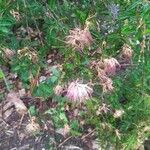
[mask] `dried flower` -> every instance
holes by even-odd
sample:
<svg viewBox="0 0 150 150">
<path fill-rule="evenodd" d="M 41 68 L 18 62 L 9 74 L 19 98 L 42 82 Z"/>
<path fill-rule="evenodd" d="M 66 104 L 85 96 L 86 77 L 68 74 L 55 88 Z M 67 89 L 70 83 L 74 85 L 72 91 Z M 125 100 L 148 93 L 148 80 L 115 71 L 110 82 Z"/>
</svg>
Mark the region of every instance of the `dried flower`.
<svg viewBox="0 0 150 150">
<path fill-rule="evenodd" d="M 107 77 L 108 76 L 103 76 L 99 79 L 101 79 L 101 83 L 103 90 L 104 93 L 109 92 L 110 92 L 114 89 L 113 84 L 113 83 L 112 79 Z"/>
<path fill-rule="evenodd" d="M 64 90 L 62 86 L 58 85 L 54 88 L 54 93 L 59 96 L 63 93 Z"/>
<path fill-rule="evenodd" d="M 115 110 L 114 115 L 113 113 L 114 118 L 118 118 L 123 117 L 121 116 L 125 113 L 124 110 Z"/>
<path fill-rule="evenodd" d="M 12 50 L 7 48 L 2 48 L 3 51 L 5 55 L 8 59 L 10 59 L 15 55 L 15 51 Z"/>
<path fill-rule="evenodd" d="M 19 12 L 14 10 L 10 10 L 10 12 L 17 21 L 20 21 L 21 17 L 20 13 Z"/>
<path fill-rule="evenodd" d="M 111 64 L 108 63 L 108 64 L 101 61 L 95 62 L 97 61 L 93 61 L 91 64 L 91 68 L 95 68 L 98 74 L 98 76 L 100 80 L 100 85 L 102 86 L 103 90 L 103 92 L 110 92 L 114 89 L 113 84 L 113 83 L 112 79 L 108 77 L 106 73 L 108 73 L 109 70 L 112 74 L 113 73 L 116 72 L 116 68 L 112 65 L 111 67 Z M 106 59 L 105 60 L 106 62 Z"/>
<path fill-rule="evenodd" d="M 66 38 L 66 43 L 68 44 L 72 47 L 80 51 L 81 51 L 86 47 L 90 47 L 91 43 L 92 45 L 93 40 L 92 36 L 88 29 L 88 28 L 83 29 L 85 30 L 81 30 L 80 28 L 76 28 L 72 30 L 70 30 L 70 36 L 69 34 Z"/>
<path fill-rule="evenodd" d="M 36 51 L 37 50 L 31 49 L 27 48 L 29 47 L 25 47 L 23 48 L 19 50 L 18 50 L 17 54 L 18 52 L 19 58 L 26 57 L 31 60 L 32 60 L 33 63 L 36 63 L 38 60 L 38 55 Z"/>
<path fill-rule="evenodd" d="M 26 129 L 27 133 L 34 135 L 35 134 L 40 132 L 40 125 L 37 123 L 37 119 L 33 116 L 31 119 L 30 123 L 26 126 Z"/>
<path fill-rule="evenodd" d="M 101 123 L 102 128 L 110 131 L 112 130 L 112 125 L 108 123 L 104 122 Z"/>
<path fill-rule="evenodd" d="M 122 48 L 122 52 L 121 55 L 124 60 L 129 61 L 131 60 L 133 54 L 133 50 L 132 49 L 129 45 L 125 44 L 124 44 Z"/>
<path fill-rule="evenodd" d="M 83 102 L 91 97 L 92 92 L 93 92 L 92 88 L 91 88 L 86 84 L 82 84 L 77 81 L 73 82 L 71 82 L 69 86 L 67 91 L 67 95 L 65 96 L 67 96 L 69 100 L 76 102 Z"/>
<path fill-rule="evenodd" d="M 117 68 L 121 66 L 120 65 L 118 61 L 114 58 L 109 58 L 111 59 L 104 59 L 104 70 L 107 75 L 115 75 L 116 73 Z"/>
<path fill-rule="evenodd" d="M 107 114 L 110 110 L 110 106 L 104 103 L 102 103 L 102 107 L 101 105 L 96 113 L 97 115 L 101 115 L 99 114 L 103 113 Z"/>
</svg>

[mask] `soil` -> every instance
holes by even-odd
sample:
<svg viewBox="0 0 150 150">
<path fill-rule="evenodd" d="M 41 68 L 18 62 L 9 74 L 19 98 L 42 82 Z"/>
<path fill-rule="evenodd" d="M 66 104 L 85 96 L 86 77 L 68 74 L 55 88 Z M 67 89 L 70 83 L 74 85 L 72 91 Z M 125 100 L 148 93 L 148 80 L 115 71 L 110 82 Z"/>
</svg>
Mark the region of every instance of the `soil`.
<svg viewBox="0 0 150 150">
<path fill-rule="evenodd" d="M 4 99 L 0 104 L 0 149 L 3 150 L 45 150 L 58 150 L 93 150 L 91 140 L 90 138 L 84 138 L 84 139 L 72 137 L 64 137 L 61 133 L 57 133 L 57 132 L 54 128 L 53 124 L 51 120 L 47 118 L 44 120 L 44 124 L 40 122 L 40 132 L 36 134 L 30 134 L 28 133 L 26 128 L 29 123 L 30 123 L 31 118 L 27 113 L 23 116 L 18 113 L 14 107 L 15 106 L 9 106 L 7 102 Z M 26 98 L 26 104 L 30 102 L 34 103 L 34 100 L 30 98 L 30 99 Z M 42 104 L 43 107 L 48 104 Z M 51 104 L 52 107 L 55 104 Z"/>
<path fill-rule="evenodd" d="M 20 97 L 20 98 L 28 109 L 29 109 L 30 106 L 34 106 L 38 109 L 39 113 L 36 117 L 37 119 L 38 117 L 38 123 L 40 127 L 40 129 L 38 133 L 28 133 L 27 129 L 27 125 L 31 123 L 31 116 L 29 116 L 29 113 L 23 115 L 19 114 L 14 106 L 9 104 L 6 100 L 6 97 L 9 92 L 6 88 L 5 84 L 3 80 L 0 80 L 0 150 L 99 150 L 94 148 L 93 149 L 93 145 L 92 140 L 95 143 L 93 136 L 90 135 L 84 138 L 81 138 L 85 135 L 88 135 L 88 130 L 89 128 L 94 129 L 90 127 L 85 127 L 84 126 L 85 130 L 84 134 L 80 137 L 73 137 L 69 135 L 65 136 L 60 132 L 58 133 L 56 129 L 50 116 L 43 115 L 45 110 L 49 108 L 53 108 L 57 106 L 57 102 L 53 102 L 50 98 L 48 101 L 40 101 L 40 99 L 30 96 L 30 94 L 26 96 Z M 21 81 L 17 78 L 16 78 L 14 74 L 12 74 L 9 68 L 1 66 L 11 87 L 17 92 L 22 89 Z M 70 112 L 66 113 L 68 119 L 72 118 L 72 113 Z"/>
</svg>

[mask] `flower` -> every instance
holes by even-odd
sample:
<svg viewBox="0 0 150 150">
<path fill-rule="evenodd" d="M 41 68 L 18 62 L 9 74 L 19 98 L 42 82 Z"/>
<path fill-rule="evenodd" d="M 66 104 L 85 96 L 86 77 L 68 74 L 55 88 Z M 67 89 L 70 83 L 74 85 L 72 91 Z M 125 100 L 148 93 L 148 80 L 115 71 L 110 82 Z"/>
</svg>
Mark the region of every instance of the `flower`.
<svg viewBox="0 0 150 150">
<path fill-rule="evenodd" d="M 101 83 L 103 90 L 104 93 L 109 92 L 110 92 L 114 89 L 113 84 L 113 83 L 112 79 L 107 77 L 108 76 L 102 76 L 101 79 Z"/>
<path fill-rule="evenodd" d="M 67 96 L 69 100 L 76 102 L 83 102 L 91 97 L 92 93 L 93 93 L 93 89 L 91 88 L 86 84 L 82 84 L 77 81 L 73 82 L 71 82 L 67 90 L 67 92 L 66 96 Z"/>
<path fill-rule="evenodd" d="M 70 30 L 70 36 L 69 34 L 66 38 L 66 43 L 75 49 L 80 50 L 78 51 L 82 51 L 85 47 L 90 47 L 91 43 L 92 45 L 93 40 L 92 36 L 88 29 L 88 28 L 83 29 L 85 30 L 81 30 L 80 28 L 76 28 L 72 30 Z"/>
<path fill-rule="evenodd" d="M 121 55 L 124 60 L 129 61 L 131 60 L 133 54 L 133 50 L 132 49 L 129 45 L 125 44 L 124 44 L 122 48 L 122 50 Z"/>
<path fill-rule="evenodd" d="M 5 55 L 8 59 L 12 59 L 15 55 L 15 51 L 12 50 L 8 48 L 2 48 L 3 51 Z"/>
<path fill-rule="evenodd" d="M 112 15 L 113 20 L 117 19 L 119 15 L 119 9 L 120 11 L 119 6 L 120 5 L 114 4 L 113 3 L 109 5 L 108 8 L 110 12 Z"/>
<path fill-rule="evenodd" d="M 62 86 L 58 85 L 54 88 L 54 93 L 58 96 L 60 96 L 63 92 L 64 90 Z"/>
<path fill-rule="evenodd" d="M 98 76 L 98 77 L 100 80 L 100 84 L 102 87 L 104 93 L 109 92 L 110 92 L 114 89 L 113 84 L 113 82 L 111 78 L 109 78 L 109 75 L 115 75 L 115 74 L 117 70 L 117 68 L 121 66 L 118 61 L 114 58 L 108 58 L 110 59 L 105 59 L 102 61 L 103 60 L 97 61 L 92 61 L 91 64 L 91 70 L 92 68 L 96 69 Z"/>
<path fill-rule="evenodd" d="M 37 122 L 37 118 L 33 116 L 32 118 L 31 116 L 31 119 L 29 123 L 27 124 L 26 129 L 27 133 L 30 134 L 35 135 L 33 134 L 39 133 L 41 129 L 39 124 Z"/>
<path fill-rule="evenodd" d="M 113 113 L 114 118 L 118 118 L 123 117 L 121 116 L 125 113 L 124 110 L 115 110 L 114 115 Z"/>
<path fill-rule="evenodd" d="M 93 61 L 91 64 L 91 68 L 95 68 L 97 72 L 98 76 L 98 77 L 100 80 L 100 84 L 102 87 L 104 93 L 109 92 L 110 92 L 114 89 L 113 84 L 113 83 L 112 79 L 108 77 L 108 73 L 110 70 L 110 73 L 114 73 L 116 72 L 115 63 L 114 65 L 107 63 L 106 59 L 105 58 L 105 62 L 101 61 L 95 62 L 97 61 Z"/>
<path fill-rule="evenodd" d="M 115 75 L 116 73 L 117 68 L 121 66 L 120 65 L 118 61 L 114 58 L 110 58 L 108 59 L 104 59 L 104 70 L 107 75 Z"/>
<path fill-rule="evenodd" d="M 108 105 L 104 103 L 101 104 L 103 105 L 99 107 L 97 112 L 96 113 L 97 115 L 101 115 L 99 114 L 103 113 L 107 114 L 110 110 L 110 105 Z"/>
<path fill-rule="evenodd" d="M 20 13 L 19 12 L 14 10 L 10 10 L 10 12 L 14 18 L 18 21 L 20 21 L 21 17 Z"/>
</svg>

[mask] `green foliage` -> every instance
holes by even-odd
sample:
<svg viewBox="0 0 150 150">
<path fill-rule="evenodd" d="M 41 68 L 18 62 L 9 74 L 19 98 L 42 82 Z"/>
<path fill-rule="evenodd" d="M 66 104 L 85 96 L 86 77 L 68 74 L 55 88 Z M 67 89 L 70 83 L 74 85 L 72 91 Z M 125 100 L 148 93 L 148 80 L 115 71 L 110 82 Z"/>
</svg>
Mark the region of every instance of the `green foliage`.
<svg viewBox="0 0 150 150">
<path fill-rule="evenodd" d="M 50 84 L 44 83 L 42 83 L 35 89 L 34 96 L 41 97 L 43 97 L 45 99 L 51 96 L 52 96 L 53 92 L 52 86 Z"/>
<path fill-rule="evenodd" d="M 63 128 L 66 123 L 67 125 L 68 121 L 68 120 L 63 107 L 61 107 L 61 105 L 57 108 L 52 108 L 46 111 L 45 114 L 50 114 L 51 118 L 52 116 L 53 122 L 56 128 Z"/>
<path fill-rule="evenodd" d="M 82 135 L 80 131 L 81 130 L 80 127 L 79 122 L 77 120 L 73 120 L 70 125 L 71 129 L 70 134 L 71 132 L 72 136 L 81 136 Z"/>
<path fill-rule="evenodd" d="M 30 91 L 33 96 L 39 97 L 43 100 L 51 100 L 57 102 L 57 107 L 45 110 L 52 118 L 57 128 L 63 128 L 65 124 L 69 124 L 71 129 L 70 131 L 73 136 L 81 136 L 84 131 L 81 127 L 79 118 L 69 120 L 64 107 L 68 103 L 65 97 L 59 96 L 54 93 L 54 89 L 58 84 L 67 83 L 78 78 L 86 81 L 90 80 L 97 84 L 99 83 L 97 73 L 91 69 L 90 62 L 93 60 L 100 60 L 104 58 L 114 57 L 119 59 L 120 52 L 123 44 L 127 44 L 131 46 L 134 52 L 131 65 L 125 69 L 123 69 L 113 78 L 114 92 L 106 94 L 103 93 L 101 87 L 95 85 L 93 97 L 91 100 L 86 102 L 87 111 L 83 112 L 82 117 L 86 124 L 90 124 L 96 128 L 97 134 L 101 144 L 105 148 L 110 145 L 115 147 L 115 149 L 137 149 L 138 142 L 148 137 L 148 133 L 142 132 L 150 123 L 149 115 L 150 99 L 149 95 L 150 91 L 150 59 L 150 50 L 149 46 L 150 40 L 150 5 L 148 0 L 99 0 L 94 0 L 68 1 L 52 0 L 48 1 L 40 0 L 26 0 L 22 1 L 18 0 L 12 1 L 0 0 L 0 39 L 1 47 L 5 47 L 11 49 L 16 52 L 15 57 L 7 61 L 0 56 L 0 63 L 8 65 L 12 72 L 16 73 L 26 89 Z M 82 53 L 69 47 L 65 41 L 67 36 L 74 27 L 84 28 L 88 27 L 94 39 L 93 45 Z M 104 103 L 109 104 L 111 111 L 107 114 L 96 114 L 99 108 Z M 124 109 L 123 117 L 116 119 L 113 115 L 114 111 Z M 29 110 L 32 115 L 38 115 L 34 106 L 30 106 Z M 46 77 L 45 81 L 39 82 L 39 79 L 42 75 Z M 29 50 L 19 56 L 20 50 L 24 50 L 26 48 Z M 56 69 L 58 64 L 62 65 L 62 70 Z M 4 77 L 4 73 L 0 70 L 0 79 Z M 52 63 L 47 63 L 47 59 L 52 59 Z M 101 48 L 101 52 L 97 53 L 97 48 Z M 120 137 L 115 133 L 119 129 Z M 46 69 L 50 72 L 47 76 L 45 72 Z M 54 54 L 54 58 L 50 57 L 51 54 Z M 32 83 L 36 80 L 37 84 Z"/>
<path fill-rule="evenodd" d="M 37 116 L 38 112 L 35 106 L 33 104 L 31 107 L 30 105 L 29 111 L 31 116 Z"/>
</svg>

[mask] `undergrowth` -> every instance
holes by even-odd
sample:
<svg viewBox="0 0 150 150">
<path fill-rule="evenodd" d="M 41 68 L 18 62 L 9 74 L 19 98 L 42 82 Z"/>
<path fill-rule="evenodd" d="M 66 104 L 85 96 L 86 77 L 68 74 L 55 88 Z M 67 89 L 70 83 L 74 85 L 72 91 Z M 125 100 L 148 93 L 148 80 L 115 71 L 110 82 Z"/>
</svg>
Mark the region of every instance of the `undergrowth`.
<svg viewBox="0 0 150 150">
<path fill-rule="evenodd" d="M 31 95 L 39 98 L 43 101 L 50 101 L 51 99 L 57 103 L 57 107 L 45 110 L 45 113 L 51 115 L 57 128 L 62 128 L 67 124 L 70 128 L 69 134 L 76 136 L 80 136 L 84 133 L 83 124 L 91 125 L 97 131 L 95 132 L 101 147 L 105 149 L 112 146 L 116 149 L 125 149 L 129 150 L 138 148 L 142 145 L 144 140 L 150 136 L 149 128 L 150 124 L 150 84 L 149 80 L 150 68 L 150 50 L 149 46 L 150 42 L 150 12 L 150 2 L 147 0 L 82 0 L 81 1 L 55 0 L 48 1 L 44 0 L 16 0 L 12 1 L 4 0 L 0 0 L 0 61 L 1 67 L 5 66 L 9 67 L 11 72 L 16 74 L 23 84 L 23 86 Z M 117 71 L 116 74 L 110 77 L 113 82 L 113 90 L 105 93 L 98 77 L 96 67 L 92 68 L 91 61 L 99 61 L 108 58 L 116 58 L 119 63 L 120 53 L 125 43 L 133 50 L 133 55 L 130 62 L 124 63 L 124 67 Z M 54 90 L 57 85 L 64 85 L 64 89 L 71 82 L 77 79 L 92 85 L 93 93 L 89 100 L 86 100 L 84 104 L 75 105 L 65 96 L 65 92 L 61 95 L 57 95 Z M 76 48 L 72 47 L 66 42 L 66 38 L 75 27 L 83 30 L 87 27 L 93 39 L 91 46 L 76 50 Z M 66 111 L 74 111 L 78 108 L 79 110 L 78 116 L 69 120 Z M 1 79 L 3 75 L 1 70 L 0 75 Z M 44 80 L 41 79 L 41 75 L 45 77 Z"/>
</svg>

